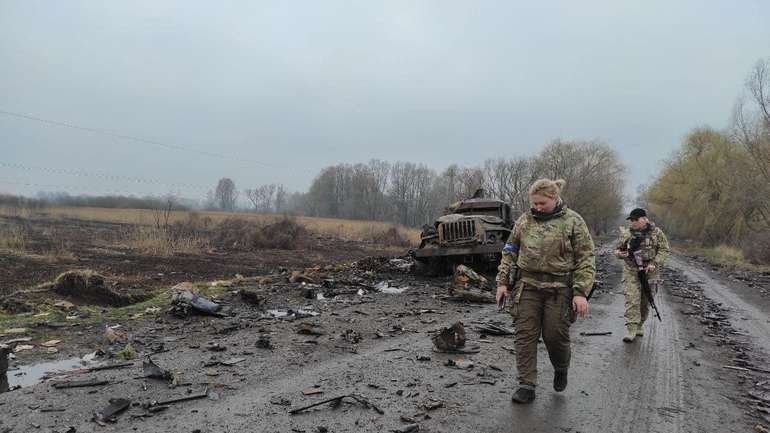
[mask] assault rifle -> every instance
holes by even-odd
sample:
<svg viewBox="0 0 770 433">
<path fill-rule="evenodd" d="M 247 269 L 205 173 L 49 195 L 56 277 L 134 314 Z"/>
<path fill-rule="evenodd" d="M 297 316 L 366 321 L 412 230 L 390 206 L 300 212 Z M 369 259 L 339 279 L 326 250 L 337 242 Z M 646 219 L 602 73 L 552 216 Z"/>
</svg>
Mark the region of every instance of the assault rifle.
<svg viewBox="0 0 770 433">
<path fill-rule="evenodd" d="M 647 273 L 641 251 L 636 250 L 632 252 L 633 257 L 632 261 L 637 269 L 637 274 L 642 290 L 643 295 L 645 296 L 651 308 L 653 309 L 658 320 L 662 322 L 662 320 L 654 300 L 653 294 L 649 284 Z"/>
</svg>

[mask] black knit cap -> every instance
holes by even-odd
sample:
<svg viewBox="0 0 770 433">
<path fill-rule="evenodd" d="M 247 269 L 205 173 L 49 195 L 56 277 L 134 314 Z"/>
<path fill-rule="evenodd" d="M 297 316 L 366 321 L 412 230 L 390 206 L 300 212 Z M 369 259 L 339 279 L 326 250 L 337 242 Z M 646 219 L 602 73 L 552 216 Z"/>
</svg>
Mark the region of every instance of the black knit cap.
<svg viewBox="0 0 770 433">
<path fill-rule="evenodd" d="M 638 219 L 642 217 L 646 217 L 647 215 L 645 209 L 639 208 L 634 208 L 630 213 L 626 220 L 632 220 Z"/>
</svg>

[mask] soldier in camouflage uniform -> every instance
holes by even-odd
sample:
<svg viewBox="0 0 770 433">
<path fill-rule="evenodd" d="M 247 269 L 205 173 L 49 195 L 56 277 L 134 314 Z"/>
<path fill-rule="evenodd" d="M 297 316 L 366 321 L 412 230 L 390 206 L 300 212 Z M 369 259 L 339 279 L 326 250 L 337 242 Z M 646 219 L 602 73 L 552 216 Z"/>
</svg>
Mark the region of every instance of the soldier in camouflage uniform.
<svg viewBox="0 0 770 433">
<path fill-rule="evenodd" d="M 669 247 L 667 239 L 662 230 L 649 220 L 644 209 L 639 208 L 632 210 L 627 218 L 629 225 L 629 230 L 623 230 L 615 251 L 616 256 L 624 261 L 624 267 L 622 280 L 625 298 L 625 319 L 626 331 L 622 341 L 633 342 L 635 338 L 643 336 L 642 324 L 646 321 L 649 310 L 649 304 L 647 298 L 642 294 L 641 285 L 637 273 L 637 268 L 633 260 L 634 251 L 641 255 L 651 290 L 655 295 L 661 283 L 659 270 L 669 254 Z"/>
<path fill-rule="evenodd" d="M 576 315 L 585 316 L 588 311 L 587 297 L 592 288 L 596 271 L 593 242 L 586 224 L 580 215 L 565 206 L 559 196 L 565 181 L 542 179 L 535 182 L 530 188 L 530 197 L 533 207 L 518 219 L 504 248 L 497 276 L 497 301 L 507 297 L 511 299 L 510 311 L 516 326 L 515 346 L 519 385 L 512 398 L 515 403 L 529 403 L 534 400 L 537 375 L 537 344 L 541 334 L 555 372 L 553 386 L 558 393 L 567 387 L 567 374 L 570 363 L 571 351 L 569 329 Z"/>
</svg>

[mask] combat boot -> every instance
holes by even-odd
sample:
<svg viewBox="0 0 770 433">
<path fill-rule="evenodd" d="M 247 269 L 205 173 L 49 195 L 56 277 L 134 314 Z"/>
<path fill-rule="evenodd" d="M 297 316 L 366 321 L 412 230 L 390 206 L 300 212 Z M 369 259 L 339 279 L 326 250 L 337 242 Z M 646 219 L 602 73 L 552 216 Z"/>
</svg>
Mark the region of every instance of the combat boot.
<svg viewBox="0 0 770 433">
<path fill-rule="evenodd" d="M 520 404 L 528 404 L 532 402 L 535 398 L 535 393 L 534 389 L 527 388 L 523 387 L 519 387 L 515 392 L 512 397 L 512 402 Z"/>
<path fill-rule="evenodd" d="M 640 325 L 642 324 L 638 325 L 636 329 L 636 334 L 634 334 L 638 337 L 643 337 L 644 333 L 642 325 Z"/>
<path fill-rule="evenodd" d="M 626 326 L 626 330 L 625 334 L 623 338 L 623 341 L 627 343 L 633 342 L 637 334 L 637 326 L 634 324 L 629 324 L 627 325 Z"/>
<path fill-rule="evenodd" d="M 568 382 L 567 377 L 567 371 L 555 371 L 554 376 L 553 385 L 554 391 L 561 392 L 565 390 Z"/>
</svg>

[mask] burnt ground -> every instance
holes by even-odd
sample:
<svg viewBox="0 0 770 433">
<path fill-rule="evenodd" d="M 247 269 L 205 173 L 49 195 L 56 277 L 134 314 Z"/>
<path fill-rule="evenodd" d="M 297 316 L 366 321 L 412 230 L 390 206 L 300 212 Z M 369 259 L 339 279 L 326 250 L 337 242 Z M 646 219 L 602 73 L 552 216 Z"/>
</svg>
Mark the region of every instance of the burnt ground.
<svg viewBox="0 0 770 433">
<path fill-rule="evenodd" d="M 447 298 L 452 277 L 424 278 L 399 271 L 385 259 L 365 259 L 353 265 L 337 265 L 309 271 L 305 283 L 280 275 L 227 288 L 218 298 L 226 307 L 225 317 L 191 316 L 179 319 L 166 313 L 121 322 L 119 342 L 97 345 L 107 353 L 101 363 L 117 362 L 109 357 L 129 342 L 141 356 L 151 353 L 156 364 L 178 373 L 180 385 L 173 387 L 157 379 L 142 379 L 141 357 L 124 369 L 74 373 L 0 395 L 1 431 L 106 431 L 299 432 L 406 431 L 412 423 L 429 432 L 527 431 L 602 432 L 739 432 L 770 424 L 766 418 L 770 399 L 766 354 L 769 301 L 757 288 L 702 269 L 702 265 L 683 257 L 673 257 L 664 272 L 667 287 L 657 298 L 664 321 L 647 321 L 644 338 L 632 344 L 621 343 L 623 300 L 618 263 L 604 247 L 598 252 L 601 288 L 591 301 L 591 315 L 572 326 L 574 347 L 569 386 L 564 393 L 556 393 L 549 387 L 553 372 L 540 345 L 540 382 L 536 401 L 530 406 L 513 406 L 509 398 L 516 384 L 512 336 L 483 335 L 476 327 L 488 321 L 510 327 L 510 318 L 490 304 L 458 303 Z M 443 354 L 432 352 L 431 334 L 459 319 L 465 323 L 469 344 L 481 346 L 478 354 Z M 110 398 L 127 398 L 135 405 L 117 416 L 117 422 L 102 427 L 90 421 L 95 411 L 106 407 Z M 384 414 L 347 399 L 336 408 L 326 404 L 293 416 L 289 410 L 352 392 L 364 397 Z M 74 324 L 55 332 L 82 333 L 81 350 L 97 348 L 89 335 L 101 335 L 101 324 Z M 150 413 L 141 405 L 174 397 L 195 396 L 208 388 L 208 397 L 168 405 L 165 411 Z M 110 383 L 86 388 L 55 389 L 56 380 L 104 379 Z M 263 306 L 247 305 L 235 291 L 246 288 L 265 301 Z M 290 315 L 276 318 L 269 310 L 316 311 L 317 316 Z M 383 293 L 373 288 L 383 281 L 406 290 L 399 294 Z M 581 336 L 581 332 L 612 332 L 602 336 Z M 12 364 L 25 365 L 25 351 Z M 216 343 L 225 351 L 211 351 Z"/>
<path fill-rule="evenodd" d="M 291 269 L 301 269 L 310 265 L 323 265 L 354 260 L 381 253 L 382 247 L 364 242 L 348 241 L 312 234 L 303 238 L 297 249 L 263 249 L 252 251 L 216 248 L 211 247 L 191 254 L 176 254 L 169 256 L 148 255 L 125 246 L 126 233 L 136 226 L 129 224 L 102 222 L 38 215 L 32 219 L 0 217 L 0 227 L 21 227 L 27 239 L 24 253 L 0 253 L 0 296 L 39 285 L 52 280 L 61 273 L 73 269 L 91 269 L 124 286 L 144 290 L 166 288 L 183 281 L 203 281 L 231 278 L 236 274 L 250 275 L 271 273 L 280 267 Z"/>
</svg>

